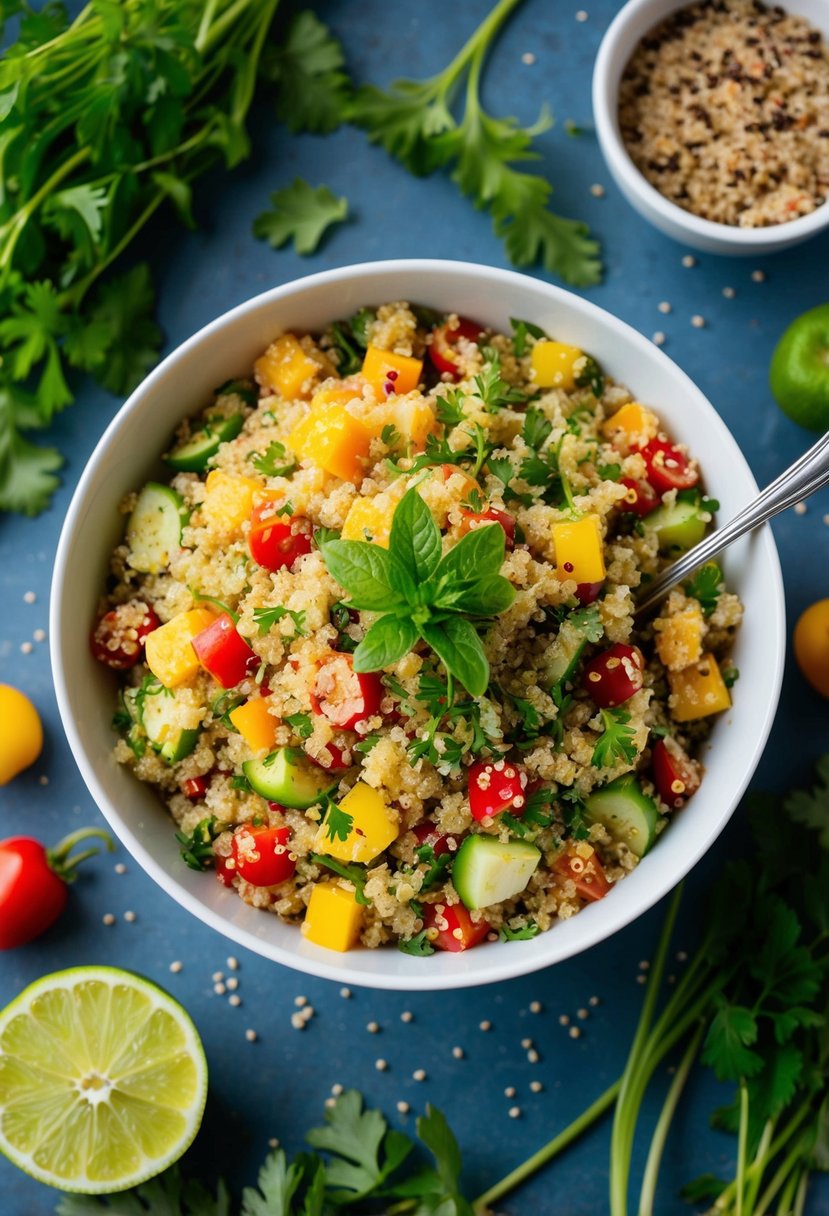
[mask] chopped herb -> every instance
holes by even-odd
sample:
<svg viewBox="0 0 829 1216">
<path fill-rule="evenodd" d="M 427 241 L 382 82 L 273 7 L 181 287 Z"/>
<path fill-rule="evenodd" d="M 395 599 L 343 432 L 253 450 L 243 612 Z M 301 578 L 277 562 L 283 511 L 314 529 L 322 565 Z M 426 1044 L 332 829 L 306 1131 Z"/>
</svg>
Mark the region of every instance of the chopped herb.
<svg viewBox="0 0 829 1216">
<path fill-rule="evenodd" d="M 463 407 L 466 395 L 462 390 L 452 389 L 444 394 L 436 397 L 436 414 L 438 421 L 448 428 L 452 429 L 464 422 L 466 415 Z"/>
<path fill-rule="evenodd" d="M 246 776 L 242 773 L 237 773 L 232 776 L 230 783 L 231 789 L 239 791 L 253 793 L 252 788 Z"/>
<path fill-rule="evenodd" d="M 188 586 L 191 595 L 195 602 L 200 603 L 209 603 L 220 610 L 220 612 L 227 614 L 233 620 L 234 624 L 238 623 L 239 617 L 237 613 L 233 610 L 223 601 L 200 592 L 195 588 Z"/>
<path fill-rule="evenodd" d="M 419 891 L 424 892 L 436 885 L 443 882 L 450 875 L 454 856 L 450 850 L 437 855 L 432 845 L 424 844 L 417 847 L 415 852 L 419 862 L 427 865 Z"/>
<path fill-rule="evenodd" d="M 560 795 L 560 807 L 562 818 L 568 834 L 573 840 L 582 841 L 589 838 L 589 829 L 585 818 L 586 806 L 584 801 L 575 790 L 570 789 Z"/>
<path fill-rule="evenodd" d="M 683 588 L 688 596 L 697 600 L 705 617 L 710 616 L 716 608 L 720 595 L 723 590 L 723 575 L 719 565 L 712 561 L 703 565 L 688 581 L 683 584 Z"/>
<path fill-rule="evenodd" d="M 254 622 L 258 625 L 258 633 L 259 637 L 267 635 L 274 626 L 286 617 L 290 617 L 294 625 L 294 632 L 286 638 L 291 641 L 303 636 L 307 636 L 306 621 L 306 614 L 304 610 L 295 611 L 279 605 L 271 607 L 263 607 L 255 609 L 253 615 Z"/>
<path fill-rule="evenodd" d="M 371 751 L 381 740 L 381 736 L 377 734 L 373 734 L 365 737 L 354 744 L 351 750 L 363 756 L 368 755 Z"/>
<path fill-rule="evenodd" d="M 526 352 L 528 346 L 527 337 L 531 336 L 538 340 L 546 337 L 545 331 L 533 323 L 521 319 L 509 318 L 513 331 L 513 350 L 516 357 L 521 358 Z"/>
<path fill-rule="evenodd" d="M 266 240 L 272 248 L 279 248 L 292 239 L 295 253 L 301 255 L 310 254 L 316 250 L 326 231 L 331 225 L 343 222 L 348 216 L 347 198 L 335 196 L 327 186 L 322 185 L 315 188 L 297 176 L 291 184 L 271 194 L 271 208 L 257 216 L 253 224 L 254 237 Z"/>
<path fill-rule="evenodd" d="M 332 841 L 337 840 L 346 841 L 351 831 L 354 817 L 344 811 L 335 803 L 331 799 L 327 799 L 327 814 L 324 822 L 327 838 Z"/>
<path fill-rule="evenodd" d="M 227 829 L 227 825 L 221 822 L 213 815 L 198 822 L 191 833 L 176 832 L 175 837 L 180 846 L 180 855 L 189 868 L 201 872 L 213 865 L 213 843 L 218 836 Z"/>
<path fill-rule="evenodd" d="M 251 463 L 260 474 L 267 477 L 289 477 L 297 467 L 296 461 L 291 457 L 282 443 L 278 441 L 271 441 L 263 455 L 253 451 L 248 458 Z"/>
<path fill-rule="evenodd" d="M 580 371 L 575 380 L 577 387 L 588 387 L 596 399 L 600 398 L 604 390 L 605 378 L 596 360 L 591 356 L 587 356 L 584 367 Z"/>
<path fill-rule="evenodd" d="M 355 896 L 357 903 L 366 906 L 371 906 L 372 902 L 370 898 L 365 895 L 365 884 L 367 880 L 367 871 L 365 867 L 355 863 L 347 864 L 326 855 L 311 853 L 310 861 L 325 868 L 352 883 L 355 888 Z"/>
<path fill-rule="evenodd" d="M 257 404 L 258 396 L 256 388 L 248 381 L 237 379 L 230 379 L 214 391 L 216 398 L 233 395 L 240 397 L 248 405 L 253 407 Z"/>
<path fill-rule="evenodd" d="M 525 415 L 522 431 L 522 437 L 527 445 L 534 451 L 540 451 L 553 429 L 552 423 L 545 415 L 542 410 L 535 406 L 530 406 Z"/>
<path fill-rule="evenodd" d="M 630 764 L 634 761 L 637 751 L 634 741 L 635 729 L 629 725 L 630 714 L 620 709 L 601 709 L 600 713 L 603 723 L 603 731 L 596 742 L 590 764 L 597 768 L 610 767 L 615 763 L 620 761 Z"/>
<path fill-rule="evenodd" d="M 388 448 L 394 448 L 399 445 L 401 438 L 400 433 L 394 425 L 390 423 L 385 425 L 382 429 L 380 438 L 382 443 Z"/>
<path fill-rule="evenodd" d="M 427 931 L 425 929 L 408 939 L 400 939 L 398 943 L 399 950 L 410 955 L 418 957 L 426 957 L 435 953 L 434 947 L 431 943 L 427 935 Z"/>
<path fill-rule="evenodd" d="M 298 712 L 287 716 L 283 719 L 291 728 L 294 733 L 301 739 L 306 739 L 310 737 L 313 732 L 313 723 L 310 715 L 302 712 Z"/>
<path fill-rule="evenodd" d="M 611 464 L 601 464 L 597 467 L 597 471 L 600 477 L 604 480 L 609 480 L 614 482 L 618 482 L 621 476 L 622 470 L 622 466 L 616 462 Z"/>
<path fill-rule="evenodd" d="M 313 542 L 316 547 L 321 550 L 324 545 L 332 541 L 339 540 L 340 534 L 338 531 L 320 526 L 314 528 L 313 537 Z"/>
<path fill-rule="evenodd" d="M 481 373 L 475 376 L 474 381 L 476 392 L 488 413 L 496 413 L 505 406 L 512 404 L 523 404 L 527 399 L 527 394 L 517 389 L 502 378 L 500 358 L 496 352 L 490 349 L 489 358 Z"/>
<path fill-rule="evenodd" d="M 530 940 L 536 937 L 539 931 L 539 927 L 536 922 L 530 921 L 525 925 L 514 929 L 505 924 L 499 929 L 499 939 L 503 942 L 509 942 Z"/>
<path fill-rule="evenodd" d="M 221 693 L 211 704 L 211 713 L 225 728 L 234 733 L 239 733 L 230 718 L 230 713 L 245 701 L 245 697 L 239 694 L 232 689 Z"/>
<path fill-rule="evenodd" d="M 723 668 L 721 674 L 724 682 L 727 688 L 733 687 L 740 675 L 739 669 L 731 663 Z"/>
</svg>

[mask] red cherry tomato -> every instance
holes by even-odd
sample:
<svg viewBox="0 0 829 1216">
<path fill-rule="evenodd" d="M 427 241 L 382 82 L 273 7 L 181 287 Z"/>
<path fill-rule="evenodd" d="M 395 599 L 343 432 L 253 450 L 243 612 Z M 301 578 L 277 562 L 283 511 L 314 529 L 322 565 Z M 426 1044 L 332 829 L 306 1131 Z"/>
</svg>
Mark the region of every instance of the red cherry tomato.
<svg viewBox="0 0 829 1216">
<path fill-rule="evenodd" d="M 192 639 L 192 646 L 200 663 L 224 689 L 232 688 L 242 681 L 258 663 L 257 656 L 237 631 L 232 617 L 227 613 L 222 613 Z"/>
<path fill-rule="evenodd" d="M 426 820 L 416 826 L 413 830 L 419 846 L 427 845 L 431 847 L 436 858 L 448 852 L 456 852 L 458 845 L 458 838 L 453 835 L 441 832 L 433 822 Z"/>
<path fill-rule="evenodd" d="M 193 801 L 200 801 L 204 796 L 207 791 L 209 784 L 208 777 L 201 775 L 184 780 L 181 785 L 181 791 L 184 796 Z"/>
<path fill-rule="evenodd" d="M 136 600 L 120 605 L 106 613 L 98 622 L 91 637 L 92 654 L 98 661 L 115 670 L 125 670 L 131 668 L 141 659 L 147 635 L 159 627 L 161 622 L 154 611 L 144 603 Z"/>
<path fill-rule="evenodd" d="M 640 449 L 641 453 L 645 460 L 647 471 L 647 480 L 660 495 L 672 489 L 680 490 L 693 488 L 699 482 L 699 472 L 684 452 L 667 441 L 656 438 Z"/>
<path fill-rule="evenodd" d="M 232 887 L 236 876 L 236 866 L 235 859 L 231 856 L 226 857 L 214 854 L 214 863 L 216 875 L 219 881 L 226 887 Z"/>
<path fill-rule="evenodd" d="M 571 844 L 557 857 L 552 866 L 553 871 L 562 877 L 573 881 L 579 897 L 590 902 L 601 899 L 608 893 L 611 885 L 607 878 L 603 867 L 594 849 L 584 844 L 575 845 Z M 583 855 L 589 849 L 588 857 Z"/>
<path fill-rule="evenodd" d="M 699 773 L 681 747 L 674 741 L 659 739 L 654 746 L 652 756 L 652 770 L 654 783 L 661 800 L 674 809 L 681 807 L 687 799 L 695 793 L 701 784 Z"/>
<path fill-rule="evenodd" d="M 378 673 L 354 673 L 352 655 L 338 653 L 325 660 L 319 668 L 310 697 L 313 713 L 325 716 L 331 724 L 341 729 L 353 729 L 357 724 L 378 712 L 384 693 L 383 684 Z"/>
<path fill-rule="evenodd" d="M 346 751 L 335 743 L 329 742 L 318 756 L 312 759 L 318 766 L 330 772 L 345 772 L 353 766 L 353 760 L 349 762 L 345 759 Z"/>
<path fill-rule="evenodd" d="M 585 665 L 582 676 L 582 685 L 596 705 L 601 708 L 616 707 L 626 702 L 642 687 L 644 680 L 644 658 L 639 648 L 617 643 L 597 656 Z"/>
<path fill-rule="evenodd" d="M 86 850 L 73 859 L 69 855 L 76 844 L 92 836 L 102 838 L 110 852 L 114 847 L 112 839 L 105 831 L 95 828 L 85 828 L 69 835 L 53 849 L 48 850 L 36 839 L 24 836 L 11 837 L 0 842 L 0 950 L 16 948 L 33 940 L 45 932 L 60 916 L 66 905 L 68 894 L 67 883 L 74 878 L 74 867 L 98 850 Z"/>
<path fill-rule="evenodd" d="M 527 776 L 512 763 L 503 759 L 494 761 L 478 761 L 470 767 L 468 775 L 468 791 L 471 813 L 477 821 L 493 818 L 504 811 L 520 816 L 526 804 Z"/>
<path fill-rule="evenodd" d="M 435 328 L 432 333 L 432 340 L 428 348 L 429 357 L 434 367 L 441 373 L 449 374 L 455 379 L 459 378 L 460 373 L 455 346 L 460 338 L 464 338 L 471 342 L 477 342 L 484 330 L 479 324 L 467 318 L 460 317 L 451 328 L 448 322 Z"/>
<path fill-rule="evenodd" d="M 621 511 L 631 513 L 641 518 L 647 515 L 659 505 L 661 500 L 649 482 L 626 477 L 620 479 L 620 484 L 626 487 L 628 493 L 619 505 Z"/>
<path fill-rule="evenodd" d="M 302 517 L 278 515 L 276 503 L 270 498 L 254 506 L 251 516 L 251 526 L 249 536 L 249 549 L 254 560 L 261 566 L 271 571 L 292 567 L 299 557 L 310 552 L 313 546 L 311 523 Z"/>
<path fill-rule="evenodd" d="M 492 523 L 500 525 L 505 534 L 505 544 L 507 549 L 512 549 L 514 545 L 516 522 L 515 518 L 506 512 L 491 508 L 483 512 L 474 512 L 466 510 L 460 511 L 463 518 L 459 531 L 461 535 L 465 535 L 475 528 Z"/>
<path fill-rule="evenodd" d="M 603 581 L 592 583 L 583 583 L 577 584 L 576 591 L 576 597 L 582 605 L 587 605 L 591 604 L 597 600 L 603 587 Z"/>
<path fill-rule="evenodd" d="M 296 867 L 296 856 L 291 853 L 289 842 L 291 833 L 289 827 L 251 827 L 244 825 L 234 832 L 231 855 L 235 862 L 235 872 L 246 881 L 256 886 L 273 886 L 285 882 L 294 875 Z"/>
<path fill-rule="evenodd" d="M 437 949 L 453 952 L 459 952 L 473 947 L 478 944 L 486 937 L 490 927 L 486 921 L 473 922 L 469 913 L 462 904 L 448 905 L 439 903 L 427 905 L 424 909 L 424 924 L 428 939 Z"/>
</svg>

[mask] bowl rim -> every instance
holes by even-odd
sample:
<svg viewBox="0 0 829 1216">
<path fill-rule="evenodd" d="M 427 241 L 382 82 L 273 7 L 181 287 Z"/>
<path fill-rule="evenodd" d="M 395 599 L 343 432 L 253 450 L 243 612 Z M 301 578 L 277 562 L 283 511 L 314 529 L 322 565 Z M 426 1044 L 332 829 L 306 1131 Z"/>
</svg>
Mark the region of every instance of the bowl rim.
<svg viewBox="0 0 829 1216">
<path fill-rule="evenodd" d="M 633 162 L 619 131 L 617 106 L 619 78 L 626 62 L 618 65 L 620 57 L 619 45 L 632 28 L 637 29 L 636 43 L 657 22 L 678 9 L 689 6 L 695 0 L 627 0 L 606 29 L 595 60 L 592 81 L 592 105 L 598 140 L 611 170 L 640 201 L 647 210 L 655 212 L 664 224 L 681 229 L 689 235 L 689 243 L 703 240 L 711 251 L 715 245 L 740 246 L 746 253 L 772 251 L 804 240 L 829 226 L 829 199 L 809 214 L 787 222 L 760 228 L 744 228 L 705 219 L 669 200 L 650 183 Z M 650 10 L 659 7 L 660 15 L 655 17 Z"/>
<path fill-rule="evenodd" d="M 735 811 L 757 767 L 773 723 L 781 691 L 786 645 L 784 590 L 779 557 L 770 527 L 755 534 L 771 583 L 765 607 L 776 642 L 770 675 L 773 694 L 764 706 L 753 737 L 749 760 L 728 808 L 666 877 L 657 869 L 630 906 L 605 919 L 598 918 L 582 939 L 559 949 L 554 959 L 521 950 L 507 952 L 497 963 L 445 975 L 424 971 L 415 976 L 350 970 L 347 954 L 325 957 L 304 955 L 265 940 L 200 902 L 154 858 L 114 805 L 88 756 L 72 711 L 68 684 L 65 678 L 62 621 L 65 603 L 71 596 L 70 554 L 73 532 L 85 509 L 87 496 L 129 416 L 139 409 L 171 367 L 232 322 L 275 301 L 299 295 L 311 288 L 376 276 L 454 273 L 477 280 L 490 289 L 498 284 L 533 287 L 549 294 L 552 302 L 616 330 L 620 338 L 680 380 L 709 416 L 710 424 L 741 467 L 748 485 L 757 486 L 744 455 L 722 418 L 688 375 L 633 327 L 597 305 L 562 288 L 511 270 L 455 260 L 405 258 L 373 261 L 321 271 L 261 292 L 210 321 L 171 351 L 134 390 L 109 423 L 95 447 L 79 479 L 67 511 L 56 551 L 50 597 L 51 666 L 59 714 L 74 758 L 89 792 L 112 829 L 149 877 L 197 919 L 243 947 L 297 971 L 349 985 L 401 991 L 452 990 L 508 980 L 526 975 L 574 956 L 608 938 L 647 912 L 678 884 L 714 844 Z M 554 939 L 554 929 L 535 940 Z"/>
</svg>

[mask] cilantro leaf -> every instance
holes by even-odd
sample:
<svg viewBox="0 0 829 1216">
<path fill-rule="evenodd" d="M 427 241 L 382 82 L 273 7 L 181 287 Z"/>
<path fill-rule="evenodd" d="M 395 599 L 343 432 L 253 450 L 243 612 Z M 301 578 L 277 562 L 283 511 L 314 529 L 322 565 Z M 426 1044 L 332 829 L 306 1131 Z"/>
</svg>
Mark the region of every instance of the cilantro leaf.
<svg viewBox="0 0 829 1216">
<path fill-rule="evenodd" d="M 353 816 L 344 811 L 333 801 L 328 800 L 328 809 L 324 823 L 327 837 L 331 842 L 338 840 L 343 841 L 347 840 L 352 828 Z"/>
<path fill-rule="evenodd" d="M 272 441 L 263 454 L 251 453 L 248 458 L 255 469 L 265 477 L 288 477 L 297 467 L 296 461 L 290 456 L 282 443 L 278 441 Z"/>
<path fill-rule="evenodd" d="M 525 320 L 510 318 L 510 323 L 513 330 L 513 350 L 516 357 L 521 358 L 526 353 L 528 346 L 528 335 L 538 340 L 545 337 L 545 331 L 538 326 Z"/>
<path fill-rule="evenodd" d="M 249 1187 L 243 1188 L 241 1216 L 290 1216 L 294 1210 L 292 1201 L 303 1181 L 304 1170 L 301 1163 L 294 1163 L 289 1166 L 284 1151 L 279 1149 L 268 1154 L 259 1172 L 256 1189 Z"/>
<path fill-rule="evenodd" d="M 294 626 L 294 632 L 288 640 L 308 635 L 305 621 L 306 611 L 289 609 L 281 605 L 270 607 L 261 607 L 254 610 L 253 619 L 258 626 L 258 636 L 266 636 L 274 626 L 286 617 L 290 617 Z"/>
<path fill-rule="evenodd" d="M 821 849 L 829 850 L 829 754 L 819 760 L 816 766 L 818 784 L 810 791 L 796 791 L 789 795 L 784 803 L 784 810 L 789 819 L 795 823 L 808 827 L 818 833 L 818 842 Z"/>
<path fill-rule="evenodd" d="M 348 216 L 348 203 L 344 197 L 337 198 L 326 186 L 313 187 L 297 176 L 291 185 L 271 194 L 272 209 L 258 215 L 253 224 L 253 233 L 258 238 L 267 240 L 271 247 L 278 248 L 293 239 L 295 252 L 301 255 L 309 254 L 315 251 L 327 229 L 333 224 L 343 222 Z"/>
<path fill-rule="evenodd" d="M 435 954 L 435 949 L 429 940 L 424 929 L 412 937 L 407 939 L 400 939 L 398 942 L 398 950 L 416 957 L 427 957 Z"/>
<path fill-rule="evenodd" d="M 689 597 L 695 598 L 699 603 L 705 617 L 710 616 L 716 608 L 719 597 L 723 589 L 723 577 L 721 569 L 716 562 L 711 561 L 705 564 L 683 585 L 686 593 Z"/>
<path fill-rule="evenodd" d="M 334 1203 L 353 1203 L 377 1190 L 384 1181 L 408 1156 L 412 1148 L 410 1140 L 397 1131 L 388 1129 L 386 1121 L 378 1111 L 364 1110 L 361 1096 L 355 1090 L 347 1090 L 325 1112 L 326 1125 L 309 1131 L 306 1138 L 311 1147 L 331 1154 L 325 1167 L 327 1188 Z"/>
<path fill-rule="evenodd" d="M 104 359 L 95 376 L 103 386 L 116 395 L 123 395 L 132 391 L 158 359 L 161 331 L 153 319 L 154 295 L 147 264 L 139 264 L 121 276 L 110 279 L 100 287 L 90 311 L 91 320 L 107 326 L 108 334 Z"/>
<path fill-rule="evenodd" d="M 311 853 L 310 860 L 314 863 L 327 869 L 350 882 L 354 885 L 356 902 L 364 906 L 371 906 L 372 900 L 365 895 L 365 885 L 367 878 L 366 867 L 355 863 L 348 864 L 323 854 Z"/>
<path fill-rule="evenodd" d="M 509 942 L 530 940 L 536 937 L 539 931 L 539 927 L 536 922 L 530 921 L 525 925 L 514 929 L 504 923 L 499 930 L 499 939 L 503 942 Z"/>
<path fill-rule="evenodd" d="M 199 871 L 209 868 L 213 862 L 213 841 L 228 827 L 213 815 L 199 821 L 191 833 L 176 832 L 175 837 L 180 846 L 180 855 L 189 868 Z"/>
<path fill-rule="evenodd" d="M 494 351 L 487 361 L 481 373 L 475 376 L 474 381 L 475 389 L 487 412 L 496 413 L 506 405 L 525 403 L 528 394 L 515 388 L 502 378 L 500 358 Z"/>
<path fill-rule="evenodd" d="M 737 1005 L 730 1005 L 724 998 L 719 1001 L 717 1010 L 708 1030 L 702 1053 L 703 1060 L 711 1066 L 719 1080 L 734 1080 L 755 1075 L 763 1066 L 763 1057 L 751 1049 L 758 1039 L 758 1028 L 756 1018 L 750 1009 Z"/>
<path fill-rule="evenodd" d="M 603 731 L 595 745 L 590 764 L 597 768 L 610 767 L 619 762 L 630 764 L 635 760 L 637 750 L 634 741 L 635 729 L 628 725 L 631 715 L 620 709 L 600 709 L 603 726 Z"/>
<path fill-rule="evenodd" d="M 310 715 L 300 712 L 292 714 L 286 716 L 284 720 L 298 737 L 302 739 L 306 739 L 310 737 L 313 732 L 313 723 Z"/>
<path fill-rule="evenodd" d="M 552 431 L 552 423 L 538 407 L 532 406 L 526 411 L 522 432 L 522 436 L 527 446 L 537 452 L 544 444 Z"/>
<path fill-rule="evenodd" d="M 16 389 L 0 384 L 0 511 L 17 512 L 32 516 L 44 510 L 60 480 L 53 474 L 64 463 L 56 448 L 35 445 L 23 436 L 18 429 L 14 405 Z"/>
<path fill-rule="evenodd" d="M 309 10 L 296 15 L 289 26 L 281 45 L 268 50 L 263 63 L 263 73 L 277 85 L 276 107 L 278 116 L 292 132 L 308 131 L 321 134 L 333 132 L 345 118 L 349 92 L 348 78 L 343 69 L 345 61 L 341 46 L 322 22 Z"/>
</svg>

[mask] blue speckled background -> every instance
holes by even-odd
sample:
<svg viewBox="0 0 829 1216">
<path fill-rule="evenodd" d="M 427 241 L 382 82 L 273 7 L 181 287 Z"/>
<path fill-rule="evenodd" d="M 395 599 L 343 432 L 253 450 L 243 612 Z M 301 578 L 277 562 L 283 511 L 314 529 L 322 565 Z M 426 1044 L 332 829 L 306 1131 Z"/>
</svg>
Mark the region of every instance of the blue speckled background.
<svg viewBox="0 0 829 1216">
<path fill-rule="evenodd" d="M 81 963 L 109 963 L 136 969 L 166 986 L 192 1012 L 205 1042 L 211 1078 L 207 1115 L 187 1166 L 211 1179 L 219 1168 L 237 1185 L 251 1180 L 272 1136 L 295 1149 L 304 1130 L 317 1122 L 332 1085 L 356 1086 L 405 1128 L 428 1100 L 444 1108 L 463 1146 L 469 1194 L 476 1195 L 549 1138 L 619 1074 L 641 998 L 638 964 L 650 954 L 664 910 L 660 907 L 590 953 L 527 979 L 454 994 L 405 995 L 355 990 L 347 1001 L 333 984 L 306 978 L 238 950 L 188 916 L 120 852 L 87 867 L 61 925 L 28 949 L 0 956 L 0 1001 L 5 1002 L 46 971 Z M 590 79 L 597 43 L 619 5 L 610 0 L 590 0 L 587 21 L 576 21 L 576 5 L 527 0 L 503 34 L 485 81 L 491 109 L 532 121 L 547 100 L 559 122 L 539 140 L 540 167 L 555 185 L 558 210 L 586 218 L 605 244 L 606 279 L 587 296 L 647 334 L 664 331 L 667 351 L 694 379 L 726 418 L 762 484 L 802 451 L 810 438 L 776 410 L 765 380 L 771 345 L 793 315 L 826 299 L 829 236 L 765 262 L 698 257 L 694 268 L 682 267 L 684 249 L 650 229 L 611 186 L 591 130 Z M 264 102 L 254 116 L 254 158 L 231 176 L 219 174 L 202 184 L 197 202 L 200 231 L 188 235 L 172 223 L 155 226 L 145 252 L 153 264 L 167 351 L 225 309 L 264 289 L 318 269 L 378 258 L 432 255 L 506 265 L 486 215 L 474 212 L 445 177 L 416 181 L 352 129 L 324 138 L 289 138 Z M 26 830 L 50 842 L 82 824 L 101 822 L 64 741 L 51 686 L 47 641 L 20 651 L 46 623 L 50 573 L 59 529 L 77 477 L 118 402 L 85 383 L 76 405 L 56 421 L 54 439 L 70 458 L 52 508 L 37 520 L 0 520 L 0 680 L 23 687 L 38 704 L 48 733 L 44 756 L 28 774 L 0 792 L 0 835 Z M 363 0 L 314 5 L 342 38 L 355 79 L 384 83 L 403 73 L 420 76 L 440 69 L 488 9 L 487 0 Z M 311 259 L 270 251 L 252 239 L 249 226 L 271 192 L 298 175 L 348 196 L 352 215 Z M 507 1212 L 591 1216 L 606 1210 L 609 1128 L 606 1123 L 500 1207 Z M 754 784 L 778 791 L 807 780 L 813 760 L 829 746 L 827 705 L 809 690 L 790 661 L 776 725 Z M 707 1129 L 707 1114 L 722 1096 L 710 1076 L 699 1077 L 669 1140 L 657 1204 L 660 1215 L 683 1211 L 677 1188 L 700 1172 L 729 1168 L 734 1141 Z M 812 600 L 829 595 L 829 495 L 823 494 L 800 517 L 791 512 L 774 524 L 785 575 L 790 621 Z M 9 1216 L 47 1216 L 57 1197 L 0 1160 L 0 1209 Z M 691 943 L 707 884 L 741 834 L 740 814 L 689 883 L 677 941 Z M 240 1008 L 213 992 L 212 975 L 237 953 Z M 829 1179 L 815 1183 L 806 1208 L 810 1216 L 829 1213 Z M 290 1026 L 297 996 L 306 996 L 316 1014 L 301 1033 Z M 558 1022 L 565 1013 L 583 1030 L 577 1041 Z M 567 137 L 562 123 L 569 117 L 585 130 L 580 139 Z M 593 995 L 601 999 L 584 1022 L 575 1017 Z M 541 1059 L 529 1063 L 524 1038 L 531 1038 Z M 412 1104 L 408 1119 L 395 1112 L 401 1099 Z M 697 312 L 707 319 L 703 330 L 689 324 Z M 606 186 L 605 198 L 590 194 L 594 182 Z M 260 1035 L 255 1045 L 244 1040 L 249 1026 Z"/>
</svg>

